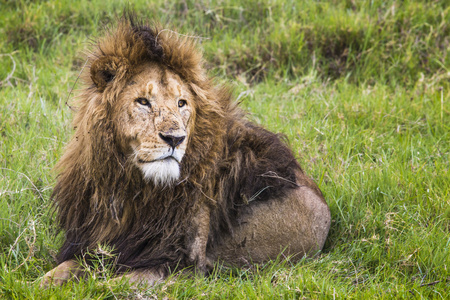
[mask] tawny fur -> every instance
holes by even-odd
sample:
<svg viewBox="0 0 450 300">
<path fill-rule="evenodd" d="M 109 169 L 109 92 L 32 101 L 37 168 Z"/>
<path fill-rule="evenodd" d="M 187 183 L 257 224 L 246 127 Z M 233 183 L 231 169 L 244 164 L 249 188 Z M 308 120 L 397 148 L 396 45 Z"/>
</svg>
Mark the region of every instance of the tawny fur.
<svg viewBox="0 0 450 300">
<path fill-rule="evenodd" d="M 225 253 L 223 249 L 234 247 L 231 241 L 236 237 L 245 239 L 246 229 L 239 231 L 246 222 L 260 218 L 285 224 L 287 235 L 297 234 L 279 214 L 290 205 L 287 214 L 293 209 L 298 220 L 290 220 L 298 231 L 315 225 L 310 222 L 321 222 L 320 232 L 307 237 L 314 246 L 295 251 L 303 255 L 322 249 L 329 225 L 329 211 L 317 186 L 304 174 L 292 153 L 279 136 L 245 120 L 243 112 L 233 103 L 228 88 L 216 86 L 205 73 L 201 54 L 193 40 L 153 26 L 141 24 L 129 17 L 121 19 L 117 27 L 109 30 L 88 55 L 88 64 L 83 75 L 85 87 L 78 99 L 78 109 L 73 122 L 75 132 L 56 168 L 58 172 L 57 182 L 52 197 L 55 202 L 59 225 L 65 231 L 66 239 L 57 257 L 59 263 L 73 260 L 87 252 L 95 250 L 101 243 L 112 247 L 116 255 L 116 272 L 156 270 L 151 274 L 159 274 L 163 277 L 173 270 L 194 266 L 206 272 L 208 259 L 216 260 L 233 256 L 234 248 Z M 142 171 L 133 164 L 130 158 L 129 143 L 121 132 L 131 125 L 118 118 L 123 90 L 132 83 L 135 73 L 147 64 L 160 72 L 168 72 L 188 86 L 195 99 L 191 116 L 186 129 L 189 133 L 185 154 L 181 162 L 179 180 L 169 185 L 159 185 L 144 179 Z M 257 261 L 274 258 L 272 252 L 276 253 L 290 241 L 286 241 L 270 250 L 259 249 Z M 313 205 L 297 211 L 296 200 L 312 194 Z M 254 213 L 269 206 L 271 211 Z M 231 264 L 242 264 L 236 260 L 229 259 Z M 277 233 L 268 233 L 267 238 L 271 238 Z M 245 251 L 241 249 L 239 255 L 245 256 Z M 286 208 L 275 211 L 279 205 Z M 321 208 L 319 212 L 314 211 L 316 206 Z"/>
</svg>

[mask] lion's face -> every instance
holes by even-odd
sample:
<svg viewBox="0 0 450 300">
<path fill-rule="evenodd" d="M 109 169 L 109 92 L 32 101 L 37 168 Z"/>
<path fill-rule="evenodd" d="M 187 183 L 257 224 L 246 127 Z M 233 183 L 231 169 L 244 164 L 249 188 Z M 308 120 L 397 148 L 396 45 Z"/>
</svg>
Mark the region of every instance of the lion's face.
<svg viewBox="0 0 450 300">
<path fill-rule="evenodd" d="M 191 92 L 189 86 L 181 80 L 179 76 L 169 70 L 165 69 L 154 63 L 147 63 L 140 67 L 132 78 L 128 82 L 117 102 L 118 106 L 115 117 L 117 130 L 124 150 L 131 160 L 143 173 L 144 178 L 149 181 L 153 181 L 156 185 L 170 185 L 180 178 L 180 165 L 183 159 L 189 139 L 190 128 L 194 114 L 194 96 Z"/>
</svg>

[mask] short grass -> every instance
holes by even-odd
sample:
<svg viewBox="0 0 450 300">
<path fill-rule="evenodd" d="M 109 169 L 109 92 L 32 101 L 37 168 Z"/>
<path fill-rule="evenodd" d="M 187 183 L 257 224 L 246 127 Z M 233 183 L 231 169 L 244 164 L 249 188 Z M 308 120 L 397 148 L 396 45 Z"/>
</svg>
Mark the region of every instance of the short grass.
<svg viewBox="0 0 450 300">
<path fill-rule="evenodd" d="M 242 270 L 219 270 L 208 278 L 175 278 L 155 288 L 136 290 L 124 284 L 105 281 L 110 275 L 108 270 L 95 274 L 86 281 L 44 290 L 39 289 L 39 278 L 54 265 L 53 257 L 61 242 L 61 237 L 56 237 L 49 199 L 55 180 L 52 170 L 71 134 L 71 111 L 65 102 L 72 100 L 71 90 L 84 63 L 81 53 L 93 38 L 130 3 L 119 1 L 2 1 L 0 7 L 0 298 L 74 299 L 177 298 L 257 298 L 357 298 L 447 298 L 450 291 L 450 84 L 450 8 L 445 1 L 281 1 L 277 0 L 245 1 L 136 1 L 132 5 L 141 16 L 170 24 L 181 32 L 203 37 L 201 45 L 212 73 L 236 89 L 236 96 L 249 113 L 249 118 L 271 130 L 284 133 L 306 171 L 317 181 L 330 206 L 333 218 L 330 234 L 323 253 L 317 259 L 306 259 L 296 264 L 277 262 Z"/>
</svg>

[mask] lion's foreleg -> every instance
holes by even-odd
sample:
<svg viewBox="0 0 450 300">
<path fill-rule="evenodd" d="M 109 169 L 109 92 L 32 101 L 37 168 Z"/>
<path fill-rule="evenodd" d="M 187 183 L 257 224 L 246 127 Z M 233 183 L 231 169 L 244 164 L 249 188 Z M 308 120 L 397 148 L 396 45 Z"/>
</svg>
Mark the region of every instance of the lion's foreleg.
<svg viewBox="0 0 450 300">
<path fill-rule="evenodd" d="M 84 273 L 82 268 L 78 262 L 74 260 L 67 260 L 51 270 L 45 274 L 41 282 L 41 287 L 47 287 L 51 285 L 59 286 L 63 284 L 73 278 L 78 280 Z"/>
<path fill-rule="evenodd" d="M 196 213 L 196 217 L 193 221 L 193 229 L 194 229 L 188 242 L 189 244 L 189 258 L 194 265 L 196 273 L 205 274 L 207 271 L 207 265 L 206 250 L 208 238 L 210 227 L 210 208 L 205 204 L 200 207 Z"/>
</svg>

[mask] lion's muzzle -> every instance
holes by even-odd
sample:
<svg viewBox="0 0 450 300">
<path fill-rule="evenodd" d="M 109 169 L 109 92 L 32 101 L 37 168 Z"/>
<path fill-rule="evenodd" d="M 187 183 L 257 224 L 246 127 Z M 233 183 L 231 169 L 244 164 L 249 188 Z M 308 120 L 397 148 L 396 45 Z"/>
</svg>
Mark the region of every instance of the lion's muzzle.
<svg viewBox="0 0 450 300">
<path fill-rule="evenodd" d="M 137 167 L 141 168 L 144 178 L 148 181 L 152 181 L 156 185 L 168 185 L 172 184 L 178 180 L 180 176 L 180 164 L 185 153 L 186 145 L 186 136 L 184 131 L 181 130 L 168 133 L 160 132 L 154 138 L 156 143 L 149 142 L 143 143 L 136 147 L 134 147 L 135 155 L 134 159 Z"/>
</svg>

